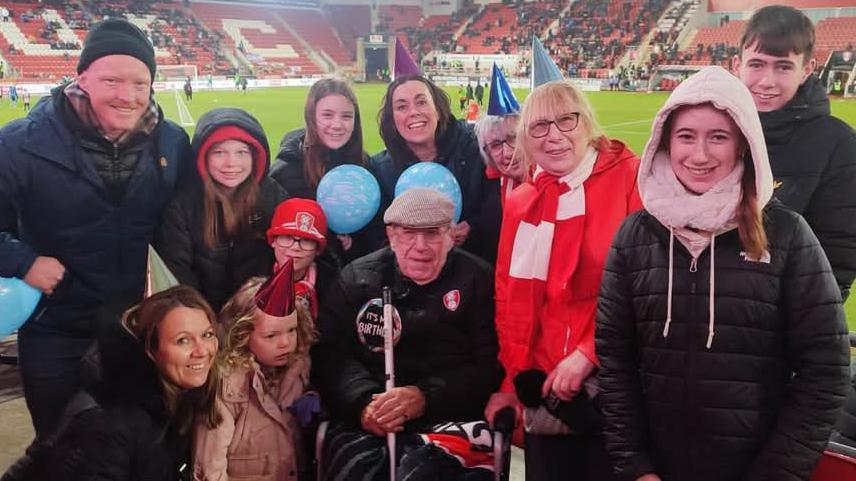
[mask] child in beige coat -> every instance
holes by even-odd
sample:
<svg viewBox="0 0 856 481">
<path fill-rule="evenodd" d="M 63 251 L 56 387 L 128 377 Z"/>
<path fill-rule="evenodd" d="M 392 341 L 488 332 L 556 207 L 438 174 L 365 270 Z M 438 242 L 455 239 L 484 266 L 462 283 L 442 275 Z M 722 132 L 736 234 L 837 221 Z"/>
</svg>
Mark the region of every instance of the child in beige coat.
<svg viewBox="0 0 856 481">
<path fill-rule="evenodd" d="M 292 263 L 288 262 L 263 284 L 261 278 L 252 278 L 225 305 L 220 316 L 226 332 L 225 347 L 219 360 L 224 371 L 224 378 L 218 401 L 223 420 L 214 430 L 202 424 L 196 428 L 194 443 L 194 481 L 226 481 L 233 479 L 260 481 L 296 481 L 304 466 L 300 426 L 289 408 L 304 394 L 308 382 L 310 363 L 308 352 L 315 337 L 312 319 L 305 302 L 295 302 L 292 279 Z"/>
</svg>

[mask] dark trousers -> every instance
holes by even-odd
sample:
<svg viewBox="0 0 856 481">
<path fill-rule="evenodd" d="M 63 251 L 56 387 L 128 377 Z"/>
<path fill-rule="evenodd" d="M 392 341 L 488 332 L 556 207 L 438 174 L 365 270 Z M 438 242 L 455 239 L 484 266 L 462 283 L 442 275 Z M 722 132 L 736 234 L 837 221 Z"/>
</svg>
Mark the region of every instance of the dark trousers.
<svg viewBox="0 0 856 481">
<path fill-rule="evenodd" d="M 525 480 L 531 481 L 613 481 L 617 479 L 613 474 L 605 452 L 602 436 L 549 436 L 533 435 L 526 433 L 525 438 Z"/>
<path fill-rule="evenodd" d="M 93 339 L 84 337 L 73 337 L 36 325 L 27 324 L 18 334 L 18 360 L 26 402 L 33 422 L 37 438 L 50 434 L 65 406 L 72 396 L 83 387 L 83 371 L 81 359 L 92 344 Z"/>
</svg>

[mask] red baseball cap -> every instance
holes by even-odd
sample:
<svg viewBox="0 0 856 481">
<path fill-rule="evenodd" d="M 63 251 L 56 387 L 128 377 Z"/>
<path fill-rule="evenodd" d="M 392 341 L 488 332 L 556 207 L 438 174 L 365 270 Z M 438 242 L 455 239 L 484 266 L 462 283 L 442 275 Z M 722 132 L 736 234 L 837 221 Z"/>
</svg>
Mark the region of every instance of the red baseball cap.
<svg viewBox="0 0 856 481">
<path fill-rule="evenodd" d="M 274 237 L 281 235 L 288 235 L 316 240 L 322 251 L 326 246 L 327 223 L 326 218 L 319 204 L 311 199 L 291 198 L 279 204 L 274 213 L 270 227 L 267 231 L 267 239 L 269 244 L 273 242 Z"/>
</svg>

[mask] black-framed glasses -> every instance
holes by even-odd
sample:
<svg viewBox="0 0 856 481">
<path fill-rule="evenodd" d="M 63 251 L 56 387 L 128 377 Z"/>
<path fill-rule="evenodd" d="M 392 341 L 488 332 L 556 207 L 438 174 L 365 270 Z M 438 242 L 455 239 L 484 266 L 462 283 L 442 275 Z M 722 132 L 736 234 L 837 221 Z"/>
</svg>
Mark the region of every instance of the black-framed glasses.
<svg viewBox="0 0 856 481">
<path fill-rule="evenodd" d="M 503 139 L 497 140 L 490 142 L 483 146 L 484 149 L 492 153 L 497 153 L 501 152 L 504 144 L 506 144 L 513 149 L 516 145 L 516 135 L 510 134 Z"/>
<path fill-rule="evenodd" d="M 541 138 L 548 135 L 551 125 L 555 124 L 557 129 L 562 132 L 569 132 L 575 130 L 578 126 L 579 122 L 580 112 L 571 112 L 560 116 L 554 120 L 550 121 L 544 120 L 537 121 L 529 124 L 527 131 L 530 136 L 534 138 Z"/>
<path fill-rule="evenodd" d="M 291 248 L 296 242 L 300 249 L 307 251 L 315 250 L 318 246 L 318 242 L 312 239 L 287 235 L 279 235 L 275 237 L 274 242 L 277 246 L 284 248 Z"/>
</svg>

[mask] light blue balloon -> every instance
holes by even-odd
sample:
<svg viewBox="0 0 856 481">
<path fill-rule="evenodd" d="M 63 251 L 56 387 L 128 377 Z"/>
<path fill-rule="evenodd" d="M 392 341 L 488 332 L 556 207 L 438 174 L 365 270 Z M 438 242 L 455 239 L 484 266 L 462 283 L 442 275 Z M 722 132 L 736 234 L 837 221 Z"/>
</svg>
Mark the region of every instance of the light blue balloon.
<svg viewBox="0 0 856 481">
<path fill-rule="evenodd" d="M 412 188 L 430 188 L 446 195 L 451 199 L 455 206 L 455 211 L 453 220 L 456 224 L 460 218 L 462 210 L 462 194 L 460 186 L 451 171 L 438 163 L 430 162 L 418 162 L 404 171 L 399 178 L 395 187 L 395 197 Z"/>
<path fill-rule="evenodd" d="M 337 234 L 350 234 L 363 228 L 373 219 L 379 209 L 381 196 L 379 184 L 372 174 L 365 168 L 354 165 L 341 165 L 327 172 L 319 182 L 316 195 L 316 200 L 320 205 L 327 219 L 328 227 Z"/>
<path fill-rule="evenodd" d="M 0 277 L 0 338 L 6 337 L 21 327 L 33 312 L 41 296 L 41 292 L 17 278 L 6 278 Z"/>
</svg>

